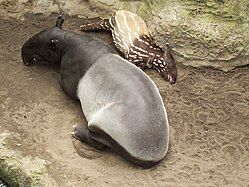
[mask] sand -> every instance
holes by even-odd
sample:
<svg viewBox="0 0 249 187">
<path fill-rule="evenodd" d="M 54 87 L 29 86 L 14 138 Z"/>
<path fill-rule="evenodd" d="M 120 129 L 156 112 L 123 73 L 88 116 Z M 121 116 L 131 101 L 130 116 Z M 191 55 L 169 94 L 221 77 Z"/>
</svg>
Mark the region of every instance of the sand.
<svg viewBox="0 0 249 187">
<path fill-rule="evenodd" d="M 171 85 L 163 80 L 159 74 L 152 70 L 145 71 L 154 81 L 158 87 L 165 103 L 171 128 L 170 135 L 170 147 L 166 158 L 157 166 L 150 169 L 143 169 L 133 165 L 123 159 L 115 153 L 108 149 L 102 152 L 97 151 L 73 139 L 70 135 L 73 125 L 79 124 L 86 125 L 79 103 L 69 98 L 61 89 L 58 82 L 58 74 L 59 70 L 55 67 L 40 65 L 25 67 L 21 61 L 20 49 L 24 41 L 47 26 L 53 26 L 56 19 L 54 15 L 46 18 L 41 15 L 34 16 L 30 15 L 24 21 L 0 18 L 0 44 L 1 48 L 0 55 L 0 129 L 18 133 L 17 137 L 12 137 L 12 145 L 14 149 L 19 150 L 25 155 L 37 156 L 49 162 L 48 171 L 52 178 L 56 180 L 58 186 L 174 186 L 248 186 L 249 180 L 249 67 L 238 68 L 228 73 L 206 68 L 194 68 L 181 66 L 178 62 L 178 79 L 175 85 Z M 67 17 L 65 23 L 65 28 L 76 29 L 83 20 Z M 110 35 L 104 32 L 92 33 L 112 44 Z"/>
</svg>

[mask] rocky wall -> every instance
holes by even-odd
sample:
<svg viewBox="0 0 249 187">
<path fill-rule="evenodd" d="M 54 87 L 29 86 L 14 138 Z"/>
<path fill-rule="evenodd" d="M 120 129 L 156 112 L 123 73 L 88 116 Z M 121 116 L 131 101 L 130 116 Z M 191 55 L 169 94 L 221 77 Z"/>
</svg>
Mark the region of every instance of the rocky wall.
<svg viewBox="0 0 249 187">
<path fill-rule="evenodd" d="M 30 13 L 38 14 L 65 13 L 71 16 L 88 17 L 94 17 L 98 16 L 105 17 L 112 15 L 115 10 L 122 9 L 126 9 L 136 13 L 144 18 L 157 44 L 163 47 L 167 44 L 171 46 L 175 54 L 174 56 L 177 62 L 197 67 L 202 66 L 210 66 L 227 71 L 232 69 L 237 66 L 242 66 L 249 63 L 249 1 L 245 0 L 239 0 L 235 1 L 229 0 L 164 0 L 129 1 L 115 0 L 73 0 L 69 1 L 65 0 L 0 0 L 0 14 L 6 17 L 10 16 L 22 19 L 25 14 Z"/>
</svg>

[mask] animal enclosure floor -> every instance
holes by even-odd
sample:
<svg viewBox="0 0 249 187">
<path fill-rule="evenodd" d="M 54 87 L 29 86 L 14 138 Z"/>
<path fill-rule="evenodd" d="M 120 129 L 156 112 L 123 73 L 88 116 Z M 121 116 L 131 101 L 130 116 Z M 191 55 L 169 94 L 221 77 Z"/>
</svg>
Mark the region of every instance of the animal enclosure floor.
<svg viewBox="0 0 249 187">
<path fill-rule="evenodd" d="M 154 81 L 158 87 L 165 103 L 171 128 L 170 135 L 170 147 L 166 158 L 156 167 L 149 169 L 142 169 L 127 162 L 109 149 L 99 153 L 93 149 L 74 140 L 70 134 L 73 125 L 78 124 L 86 125 L 79 103 L 66 96 L 59 86 L 58 79 L 59 70 L 55 67 L 51 67 L 43 65 L 37 65 L 30 67 L 25 67 L 21 61 L 20 48 L 27 39 L 39 31 L 46 27 L 54 25 L 56 19 L 54 15 L 47 18 L 40 15 L 33 16 L 29 15 L 24 21 L 13 19 L 7 19 L 1 18 L 0 31 L 0 126 L 1 132 L 5 130 L 18 134 L 12 138 L 12 145 L 14 149 L 19 150 L 25 155 L 37 156 L 48 161 L 48 171 L 52 178 L 56 180 L 58 186 L 104 186 L 108 185 L 113 186 L 199 186 L 247 186 L 249 182 L 249 67 L 238 68 L 228 73 L 205 68 L 191 68 L 178 65 L 178 80 L 173 86 L 164 81 L 154 70 L 145 71 Z M 82 19 L 66 17 L 64 27 L 68 29 L 77 29 L 82 21 Z M 92 33 L 111 43 L 110 35 L 104 32 Z"/>
</svg>

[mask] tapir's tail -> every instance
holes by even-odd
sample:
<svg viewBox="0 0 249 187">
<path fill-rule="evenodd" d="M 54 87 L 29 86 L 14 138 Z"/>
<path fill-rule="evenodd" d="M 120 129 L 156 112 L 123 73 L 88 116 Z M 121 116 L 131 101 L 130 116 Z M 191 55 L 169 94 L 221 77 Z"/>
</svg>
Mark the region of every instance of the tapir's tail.
<svg viewBox="0 0 249 187">
<path fill-rule="evenodd" d="M 108 30 L 108 32 L 112 28 L 110 23 L 109 20 L 109 19 L 92 18 L 91 18 L 90 18 L 87 23 L 84 24 L 80 26 L 80 30 L 83 31 L 88 31 L 103 30 Z"/>
</svg>

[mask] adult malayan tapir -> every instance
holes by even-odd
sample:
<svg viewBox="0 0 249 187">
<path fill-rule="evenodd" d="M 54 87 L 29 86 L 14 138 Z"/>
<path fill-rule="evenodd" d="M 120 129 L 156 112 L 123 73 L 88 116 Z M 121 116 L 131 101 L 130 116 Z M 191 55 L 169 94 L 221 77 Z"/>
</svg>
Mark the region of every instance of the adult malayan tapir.
<svg viewBox="0 0 249 187">
<path fill-rule="evenodd" d="M 46 29 L 30 38 L 22 47 L 22 58 L 25 65 L 27 66 L 36 62 L 43 62 L 60 65 L 60 76 L 59 81 L 62 88 L 70 97 L 80 100 L 83 112 L 89 125 L 85 127 L 76 128 L 74 135 L 80 140 L 98 149 L 108 146 L 125 158 L 134 163 L 143 167 L 151 167 L 164 158 L 168 149 L 169 139 L 169 129 L 167 115 L 162 99 L 156 86 L 150 78 L 142 71 L 134 65 L 119 56 L 105 43 L 86 34 L 82 35 L 73 32 L 62 30 L 63 19 L 59 16 L 55 27 Z"/>
</svg>

